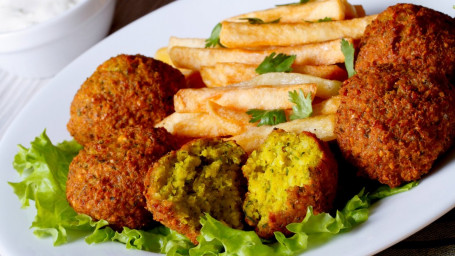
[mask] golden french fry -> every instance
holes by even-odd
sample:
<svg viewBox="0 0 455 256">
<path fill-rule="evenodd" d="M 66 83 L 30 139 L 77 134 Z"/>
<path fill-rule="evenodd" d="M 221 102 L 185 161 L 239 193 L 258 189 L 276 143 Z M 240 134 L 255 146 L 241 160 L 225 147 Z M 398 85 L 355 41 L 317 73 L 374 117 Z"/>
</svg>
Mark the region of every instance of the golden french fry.
<svg viewBox="0 0 455 256">
<path fill-rule="evenodd" d="M 254 124 L 253 124 L 249 122 L 251 118 L 245 111 L 241 111 L 225 107 L 218 104 L 214 102 L 209 100 L 207 104 L 208 106 L 208 112 L 209 114 L 222 119 L 225 121 L 227 121 L 238 125 L 244 129 L 248 127 L 254 127 Z M 237 133 L 231 133 L 233 134 L 237 134 L 241 132 L 235 132 Z"/>
<path fill-rule="evenodd" d="M 172 134 L 181 137 L 214 137 L 234 135 L 245 131 L 245 127 L 218 117 L 207 113 L 180 113 L 176 112 L 168 116 L 154 127 L 162 127 Z"/>
<path fill-rule="evenodd" d="M 167 47 L 163 47 L 159 49 L 156 51 L 154 58 L 175 67 L 175 65 L 173 64 L 168 52 L 168 48 Z M 189 88 L 196 87 L 191 85 L 193 80 L 194 79 L 188 80 L 188 78 L 192 78 L 199 75 L 200 78 L 199 72 L 194 71 L 189 69 L 179 68 L 179 69 L 182 73 L 187 79 L 188 87 L 191 87 Z"/>
<path fill-rule="evenodd" d="M 356 11 L 357 17 L 362 17 L 366 16 L 366 13 L 362 5 L 354 5 L 354 7 Z"/>
<path fill-rule="evenodd" d="M 248 80 L 249 80 L 259 75 L 255 71 L 258 65 L 239 63 L 217 63 L 213 66 L 205 66 L 201 67 L 200 73 L 203 80 L 207 87 L 222 87 Z M 306 74 L 331 80 L 337 80 L 342 81 L 348 78 L 346 70 L 336 65 L 294 65 L 292 68 L 294 73 L 299 73 Z"/>
<path fill-rule="evenodd" d="M 336 139 L 334 132 L 335 120 L 335 114 L 330 114 L 328 115 L 321 115 L 307 118 L 303 119 L 299 119 L 288 122 L 282 123 L 275 126 L 277 128 L 292 132 L 297 132 L 306 131 L 314 133 L 320 140 L 328 141 Z"/>
<path fill-rule="evenodd" d="M 154 58 L 161 61 L 166 63 L 170 65 L 173 65 L 169 55 L 168 53 L 168 49 L 167 47 L 163 47 L 159 49 L 158 49 L 155 54 Z"/>
<path fill-rule="evenodd" d="M 293 68 L 293 73 L 297 73 L 306 74 L 317 77 L 323 78 L 323 79 L 343 81 L 347 79 L 348 78 L 347 71 L 337 65 L 295 65 L 291 68 Z"/>
<path fill-rule="evenodd" d="M 222 106 L 212 101 L 208 101 L 207 106 L 208 104 L 208 114 L 220 119 L 217 121 L 221 124 L 223 124 L 227 134 L 232 135 L 236 135 L 240 134 L 244 132 L 248 129 L 255 126 L 255 124 L 248 121 L 252 118 L 244 111 L 241 111 L 228 108 Z"/>
<path fill-rule="evenodd" d="M 206 41 L 205 43 L 205 40 L 207 39 L 197 38 L 181 38 L 173 36 L 171 36 L 169 40 L 168 47 L 166 48 L 171 49 L 172 47 L 179 46 L 195 48 L 205 48 Z"/>
<path fill-rule="evenodd" d="M 313 116 L 322 115 L 335 114 L 340 104 L 340 96 L 338 95 L 339 96 L 334 96 L 330 98 L 318 103 L 313 105 Z"/>
<path fill-rule="evenodd" d="M 255 70 L 257 67 L 257 65 L 248 64 L 240 63 L 217 63 L 212 66 L 205 66 L 201 67 L 200 73 L 203 80 L 207 87 L 222 87 L 227 86 L 231 84 L 238 83 L 242 81 L 248 80 L 258 75 Z"/>
<path fill-rule="evenodd" d="M 345 14 L 345 19 L 347 19 L 358 18 L 359 16 L 357 14 L 356 8 L 352 5 L 346 0 L 340 0 L 343 2 Z"/>
<path fill-rule="evenodd" d="M 261 49 L 217 48 L 195 48 L 178 46 L 172 47 L 169 51 L 170 57 L 175 66 L 179 68 L 183 68 L 195 70 L 200 70 L 202 66 L 212 66 L 218 63 L 233 62 L 258 65 L 268 56 L 273 53 L 283 53 L 289 55 L 297 55 L 293 65 L 329 65 L 344 62 L 344 56 L 341 50 L 341 39 L 318 43 L 283 47 L 268 47 Z M 347 39 L 348 42 L 353 43 L 353 39 Z"/>
<path fill-rule="evenodd" d="M 316 84 L 299 84 L 297 85 L 289 85 L 273 86 L 265 85 L 261 86 L 233 87 L 229 86 L 225 87 L 190 89 L 180 89 L 174 96 L 174 107 L 176 112 L 207 112 L 207 101 L 210 100 L 222 106 L 233 109 L 244 111 L 251 109 L 285 109 L 292 108 L 293 103 L 289 101 L 289 91 L 302 90 L 305 96 L 310 93 L 314 97 L 317 88 Z"/>
<path fill-rule="evenodd" d="M 273 126 L 268 126 L 254 127 L 249 129 L 244 133 L 228 138 L 226 140 L 233 140 L 243 148 L 248 153 L 250 153 L 259 147 L 265 140 L 275 127 L 286 131 L 299 133 L 303 131 L 313 132 L 319 139 L 326 141 L 334 140 L 336 137 L 334 133 L 335 117 L 334 113 L 329 115 L 323 115 L 311 117 L 303 119 L 299 119 L 283 123 Z"/>
<path fill-rule="evenodd" d="M 304 74 L 292 73 L 274 72 L 272 73 L 268 73 L 257 76 L 249 80 L 236 84 L 231 85 L 232 87 L 237 86 L 245 87 L 246 86 L 251 86 L 272 85 L 277 86 L 281 85 L 302 84 L 313 83 L 317 85 L 316 96 L 322 98 L 327 98 L 338 95 L 338 91 L 342 84 L 342 82 L 334 80 L 330 80 L 312 76 Z"/>
<path fill-rule="evenodd" d="M 298 5 L 292 5 L 278 6 L 274 8 L 263 10 L 250 12 L 227 19 L 226 21 L 235 22 L 242 22 L 244 18 L 259 18 L 265 22 L 269 22 L 275 20 L 280 19 L 280 22 L 287 23 L 299 23 L 307 21 L 317 21 L 326 18 L 330 18 L 333 20 L 343 20 L 345 16 L 345 3 L 341 0 L 312 0 L 304 4 Z"/>
<path fill-rule="evenodd" d="M 366 27 L 378 15 L 372 15 L 360 18 L 356 18 L 348 20 L 321 22 L 309 23 L 311 22 L 301 23 L 285 23 L 263 24 L 258 25 L 254 24 L 235 22 L 222 22 L 222 26 L 220 34 L 220 42 L 225 46 L 231 48 L 254 47 L 268 46 L 272 45 L 279 46 L 287 46 L 312 43 L 321 42 L 343 38 L 348 38 L 359 39 L 363 34 Z"/>
</svg>

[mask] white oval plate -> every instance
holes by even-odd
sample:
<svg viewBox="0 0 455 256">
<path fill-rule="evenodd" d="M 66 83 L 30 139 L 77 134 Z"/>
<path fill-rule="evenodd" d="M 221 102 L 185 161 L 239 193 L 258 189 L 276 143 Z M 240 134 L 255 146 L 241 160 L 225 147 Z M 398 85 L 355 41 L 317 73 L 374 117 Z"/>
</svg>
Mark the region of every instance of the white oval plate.
<svg viewBox="0 0 455 256">
<path fill-rule="evenodd" d="M 29 143 L 45 129 L 54 143 L 72 139 L 66 129 L 66 124 L 69 118 L 69 107 L 75 93 L 87 77 L 105 60 L 120 53 L 133 54 L 140 53 L 152 57 L 157 49 L 166 45 L 170 36 L 207 38 L 215 24 L 224 18 L 249 11 L 268 8 L 293 1 L 289 0 L 233 0 L 229 1 L 215 0 L 181 0 L 168 5 L 142 18 L 107 38 L 89 50 L 69 65 L 33 98 L 11 125 L 0 144 L 0 254 L 4 256 L 15 255 L 100 255 L 152 255 L 148 252 L 125 249 L 125 245 L 118 243 L 108 243 L 89 245 L 82 239 L 57 247 L 53 247 L 51 239 L 38 239 L 29 228 L 33 220 L 35 212 L 32 206 L 25 210 L 21 209 L 19 201 L 6 181 L 18 181 L 19 177 L 11 165 L 19 143 L 29 148 Z M 452 151 L 439 161 L 431 174 L 422 180 L 420 185 L 408 192 L 396 195 L 381 201 L 373 207 L 369 220 L 352 231 L 338 236 L 325 244 L 307 251 L 306 255 L 368 255 L 376 253 L 411 235 L 443 215 L 455 206 L 455 192 L 452 187 L 455 176 L 455 152 Z M 363 4 L 368 14 L 377 13 L 398 2 L 394 0 L 384 1 L 351 0 L 351 4 Z M 450 0 L 436 1 L 422 1 L 411 1 L 455 16 L 455 11 Z"/>
</svg>

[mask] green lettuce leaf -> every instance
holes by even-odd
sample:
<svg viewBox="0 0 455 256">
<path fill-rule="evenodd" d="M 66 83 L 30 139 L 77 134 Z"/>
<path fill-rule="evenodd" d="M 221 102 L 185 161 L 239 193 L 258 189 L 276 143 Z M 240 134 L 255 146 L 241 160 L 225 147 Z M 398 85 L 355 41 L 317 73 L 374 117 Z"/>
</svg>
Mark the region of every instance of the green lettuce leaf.
<svg viewBox="0 0 455 256">
<path fill-rule="evenodd" d="M 281 255 L 285 256 L 292 255 L 296 255 L 303 252 L 309 247 L 316 246 L 325 242 L 336 235 L 350 230 L 354 227 L 366 221 L 369 215 L 369 208 L 373 202 L 381 198 L 406 191 L 417 185 L 415 181 L 402 187 L 396 188 L 390 188 L 387 186 L 381 186 L 375 192 L 368 194 L 362 190 L 350 200 L 342 210 L 336 212 L 336 216 L 334 217 L 327 213 L 323 213 L 314 215 L 312 208 L 308 208 L 306 216 L 302 222 L 289 224 L 286 228 L 295 234 L 287 238 L 282 232 L 275 232 L 275 236 L 276 242 L 264 241 L 259 238 L 255 232 L 231 229 L 208 215 L 204 216 L 201 220 L 202 227 L 201 234 L 198 238 L 199 243 L 197 247 L 193 248 L 189 251 L 191 256 L 214 255 Z"/>
<path fill-rule="evenodd" d="M 198 238 L 199 245 L 189 251 L 191 256 L 216 255 L 224 248 L 225 255 L 273 255 L 274 251 L 272 247 L 264 244 L 254 231 L 244 231 L 230 228 L 210 216 L 207 213 L 201 220 L 202 227 L 201 234 Z M 212 252 L 207 250 L 212 249 Z"/>
<path fill-rule="evenodd" d="M 188 249 L 195 246 L 187 238 L 161 225 L 149 231 L 135 230 L 126 228 L 121 232 L 116 232 L 110 228 L 106 220 L 94 221 L 90 216 L 76 213 L 66 200 L 66 182 L 70 164 L 72 160 L 78 153 L 82 147 L 76 141 L 65 141 L 57 145 L 53 145 L 45 131 L 31 142 L 30 149 L 20 145 L 14 160 L 13 165 L 21 177 L 21 182 L 9 182 L 22 204 L 23 209 L 30 206 L 30 200 L 34 201 L 37 212 L 35 219 L 30 227 L 34 229 L 34 234 L 40 237 L 52 236 L 55 246 L 67 243 L 73 232 L 75 239 L 85 236 L 85 241 L 90 244 L 111 241 L 125 242 L 127 248 L 132 248 L 175 255 L 188 255 Z"/>
<path fill-rule="evenodd" d="M 71 208 L 66 200 L 66 181 L 70 162 L 82 147 L 74 141 L 67 141 L 53 146 L 45 131 L 33 141 L 29 149 L 19 145 L 19 151 L 15 157 L 13 165 L 21 177 L 22 181 L 16 183 L 10 182 L 23 207 L 28 207 L 31 200 L 35 202 L 37 213 L 32 225 L 35 234 L 40 237 L 52 236 L 54 240 L 54 245 L 60 245 L 68 241 L 75 232 L 74 239 L 85 236 L 85 240 L 88 244 L 112 241 L 124 243 L 126 248 L 150 251 L 174 256 L 187 255 L 196 256 L 201 255 L 295 255 L 304 251 L 309 247 L 318 245 L 327 241 L 337 234 L 348 231 L 368 219 L 370 205 L 376 201 L 385 197 L 408 190 L 417 185 L 416 181 L 397 188 L 382 186 L 372 193 L 367 193 L 363 190 L 347 202 L 346 206 L 333 217 L 329 213 L 314 214 L 312 208 L 308 209 L 305 219 L 301 222 L 289 224 L 286 228 L 294 234 L 288 238 L 279 232 L 275 232 L 275 239 L 268 241 L 259 238 L 254 231 L 237 230 L 228 227 L 207 214 L 201 218 L 202 229 L 201 234 L 198 238 L 199 243 L 196 247 L 184 236 L 161 225 L 147 231 L 124 228 L 122 232 L 117 232 L 111 229 L 105 220 L 93 221 L 88 215 L 78 214 Z"/>
<path fill-rule="evenodd" d="M 22 204 L 23 208 L 30 206 L 29 200 L 34 200 L 37 212 L 36 217 L 31 226 L 34 230 L 35 234 L 40 237 L 49 236 L 53 237 L 55 246 L 67 242 L 67 228 L 78 230 L 91 230 L 94 223 L 86 220 L 76 219 L 77 214 L 69 205 L 66 199 L 66 182 L 69 163 L 82 147 L 75 142 L 64 142 L 54 146 L 44 131 L 43 133 L 32 142 L 29 149 L 19 145 L 19 151 L 15 157 L 13 165 L 21 176 L 22 181 L 17 183 L 9 182 Z"/>
<path fill-rule="evenodd" d="M 132 248 L 154 252 L 165 253 L 168 255 L 187 255 L 190 248 L 194 247 L 190 240 L 184 236 L 161 225 L 149 231 L 130 229 L 125 227 L 121 233 L 116 232 L 112 240 L 113 241 L 117 241 L 126 244 L 126 248 L 130 249 Z"/>
</svg>

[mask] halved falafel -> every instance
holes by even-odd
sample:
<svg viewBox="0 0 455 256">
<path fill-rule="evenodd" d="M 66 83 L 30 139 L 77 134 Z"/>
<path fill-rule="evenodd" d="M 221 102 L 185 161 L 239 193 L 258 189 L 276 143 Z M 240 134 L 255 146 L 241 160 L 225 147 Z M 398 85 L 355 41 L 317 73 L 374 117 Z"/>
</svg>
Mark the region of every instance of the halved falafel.
<svg viewBox="0 0 455 256">
<path fill-rule="evenodd" d="M 152 213 L 155 220 L 176 231 L 187 236 L 195 244 L 199 243 L 196 239 L 200 232 L 200 218 L 206 213 L 233 228 L 242 229 L 244 224 L 243 219 L 242 205 L 245 191 L 245 180 L 241 172 L 241 167 L 247 156 L 243 149 L 234 142 L 208 138 L 194 140 L 184 145 L 181 149 L 171 152 L 157 161 L 149 171 L 145 179 L 147 208 Z"/>
<path fill-rule="evenodd" d="M 100 140 L 87 144 L 72 161 L 70 165 L 66 187 L 67 200 L 76 212 L 86 214 L 97 220 L 103 219 L 108 221 L 113 228 L 120 230 L 124 227 L 135 228 L 141 228 L 149 226 L 153 221 L 152 216 L 145 208 L 146 203 L 143 194 L 144 189 L 143 180 L 149 168 L 153 162 L 171 150 L 175 149 L 172 135 L 162 128 L 127 127 L 116 131 Z"/>
<path fill-rule="evenodd" d="M 455 134 L 455 89 L 449 82 L 446 76 L 438 72 L 432 73 L 428 70 L 406 65 L 393 65 L 381 65 L 359 72 L 345 82 L 340 90 L 341 102 L 337 112 L 336 119 L 335 132 L 339 146 L 345 158 L 358 168 L 358 173 L 393 187 L 398 186 L 403 183 L 420 179 L 424 174 L 428 173 L 437 157 L 447 150 L 453 142 Z"/>
<path fill-rule="evenodd" d="M 313 134 L 308 132 L 296 133 L 286 132 L 282 130 L 274 130 L 257 150 L 252 152 L 242 170 L 248 181 L 248 190 L 243 207 L 246 217 L 246 222 L 254 227 L 259 236 L 265 238 L 271 238 L 276 230 L 288 235 L 290 232 L 285 228 L 288 224 L 302 221 L 306 215 L 308 206 L 312 206 L 315 213 L 330 211 L 336 193 L 338 174 L 337 163 L 326 143 L 322 142 Z"/>
<path fill-rule="evenodd" d="M 100 65 L 96 70 L 83 84 L 75 95 L 70 108 L 70 119 L 67 125 L 68 130 L 75 140 L 83 145 L 106 135 L 114 130 L 134 125 L 153 126 L 174 111 L 173 96 L 180 88 L 186 87 L 185 79 L 180 71 L 165 63 L 142 55 L 127 55 L 123 54 L 111 58 Z"/>
</svg>

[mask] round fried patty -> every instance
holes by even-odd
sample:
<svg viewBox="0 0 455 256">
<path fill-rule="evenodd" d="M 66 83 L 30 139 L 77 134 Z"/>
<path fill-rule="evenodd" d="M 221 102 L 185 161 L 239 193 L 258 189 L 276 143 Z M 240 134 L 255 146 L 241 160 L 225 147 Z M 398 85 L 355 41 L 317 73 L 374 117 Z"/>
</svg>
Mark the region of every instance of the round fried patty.
<svg viewBox="0 0 455 256">
<path fill-rule="evenodd" d="M 127 127 L 119 130 L 100 140 L 87 144 L 72 161 L 69 169 L 66 192 L 68 201 L 76 212 L 86 214 L 97 220 L 103 219 L 108 221 L 111 226 L 117 229 L 124 227 L 135 228 L 147 227 L 152 221 L 152 215 L 145 208 L 146 203 L 143 194 L 144 188 L 143 179 L 153 162 L 169 151 L 175 149 L 172 135 L 162 128 Z"/>
<path fill-rule="evenodd" d="M 427 69 L 413 68 L 406 65 L 381 65 L 361 72 L 345 81 L 340 91 L 341 103 L 337 113 L 335 131 L 338 143 L 345 157 L 359 169 L 359 173 L 393 187 L 397 186 L 405 182 L 417 180 L 429 171 L 437 157 L 447 150 L 452 143 L 455 133 L 455 94 L 454 87 L 450 84 L 445 76 L 439 73 L 430 73 Z"/>
<path fill-rule="evenodd" d="M 383 64 L 405 64 L 417 68 L 429 70 L 431 72 L 440 72 L 447 76 L 453 83 L 455 80 L 455 20 L 449 16 L 440 12 L 421 6 L 410 4 L 398 4 L 388 8 L 377 17 L 366 29 L 360 43 L 360 48 L 355 67 L 357 71 L 366 70 L 373 66 Z"/>
<path fill-rule="evenodd" d="M 84 144 L 111 133 L 113 129 L 118 129 L 133 125 L 152 126 L 174 111 L 173 96 L 179 89 L 186 86 L 185 78 L 180 71 L 163 62 L 140 55 L 118 55 L 101 64 L 96 70 L 83 84 L 74 97 L 70 110 L 71 117 L 67 125 L 69 132 L 79 143 Z"/>
</svg>

